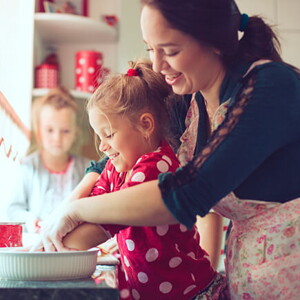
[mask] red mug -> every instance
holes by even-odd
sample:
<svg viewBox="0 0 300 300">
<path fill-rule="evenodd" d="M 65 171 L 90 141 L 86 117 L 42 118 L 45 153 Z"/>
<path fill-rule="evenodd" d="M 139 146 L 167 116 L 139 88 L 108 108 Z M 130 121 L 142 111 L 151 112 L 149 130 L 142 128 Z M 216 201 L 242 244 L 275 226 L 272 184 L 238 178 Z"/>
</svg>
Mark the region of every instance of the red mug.
<svg viewBox="0 0 300 300">
<path fill-rule="evenodd" d="M 22 224 L 25 224 L 21 222 L 0 222 L 0 247 L 22 247 L 22 233 L 23 231 Z"/>
</svg>

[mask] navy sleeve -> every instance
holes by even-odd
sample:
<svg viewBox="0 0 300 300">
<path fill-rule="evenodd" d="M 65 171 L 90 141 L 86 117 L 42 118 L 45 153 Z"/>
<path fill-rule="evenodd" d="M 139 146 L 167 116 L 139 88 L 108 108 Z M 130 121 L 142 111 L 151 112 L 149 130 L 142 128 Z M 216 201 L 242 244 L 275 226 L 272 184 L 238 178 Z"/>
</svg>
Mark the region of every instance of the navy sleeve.
<svg viewBox="0 0 300 300">
<path fill-rule="evenodd" d="M 101 160 L 97 162 L 95 161 L 91 161 L 89 167 L 88 166 L 85 170 L 85 174 L 92 172 L 95 172 L 101 174 L 108 160 L 108 158 L 106 155 L 105 157 L 101 159 Z"/>
<path fill-rule="evenodd" d="M 252 81 L 252 91 L 248 95 L 248 100 L 244 101 L 245 105 L 241 105 L 240 94 L 229 109 L 226 118 L 214 133 L 207 145 L 197 157 L 185 167 L 178 169 L 175 175 L 169 174 L 160 174 L 159 183 L 165 205 L 178 220 L 189 228 L 196 222 L 196 215 L 205 216 L 216 203 L 230 192 L 236 190 L 251 177 L 253 188 L 259 188 L 263 183 L 258 181 L 260 169 L 267 169 L 271 163 L 270 170 L 272 170 L 272 162 L 276 163 L 275 158 L 270 164 L 269 159 L 273 156 L 280 160 L 280 153 L 286 149 L 292 149 L 300 146 L 300 87 L 299 74 L 281 63 L 271 63 L 256 67 L 248 76 L 247 82 Z M 299 151 L 297 157 L 284 157 L 283 160 L 300 164 Z M 300 177 L 300 170 L 298 169 L 296 176 Z M 270 171 L 268 175 L 271 179 L 273 175 Z M 300 184 L 297 190 L 300 194 Z M 251 90 L 251 86 L 246 87 Z M 277 186 L 272 187 L 276 190 Z"/>
</svg>

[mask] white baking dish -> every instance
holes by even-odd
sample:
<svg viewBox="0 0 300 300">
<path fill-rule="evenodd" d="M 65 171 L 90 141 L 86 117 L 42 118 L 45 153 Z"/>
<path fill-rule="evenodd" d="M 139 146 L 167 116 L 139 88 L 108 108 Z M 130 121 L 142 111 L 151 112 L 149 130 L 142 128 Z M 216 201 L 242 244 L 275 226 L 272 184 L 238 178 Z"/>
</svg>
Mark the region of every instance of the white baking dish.
<svg viewBox="0 0 300 300">
<path fill-rule="evenodd" d="M 0 248 L 0 279 L 17 280 L 64 280 L 86 278 L 90 277 L 96 269 L 98 248 L 93 248 L 89 250 L 85 251 L 50 252 L 22 252 L 20 248 Z"/>
</svg>

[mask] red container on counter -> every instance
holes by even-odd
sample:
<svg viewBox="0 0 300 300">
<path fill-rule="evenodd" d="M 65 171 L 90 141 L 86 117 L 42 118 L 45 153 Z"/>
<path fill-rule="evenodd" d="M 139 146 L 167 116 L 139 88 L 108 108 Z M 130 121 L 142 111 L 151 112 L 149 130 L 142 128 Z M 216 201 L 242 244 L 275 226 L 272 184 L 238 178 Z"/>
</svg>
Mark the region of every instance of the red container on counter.
<svg viewBox="0 0 300 300">
<path fill-rule="evenodd" d="M 56 88 L 58 85 L 58 65 L 54 64 L 41 64 L 35 68 L 35 87 L 38 88 Z"/>
<path fill-rule="evenodd" d="M 97 87 L 101 84 L 102 80 L 102 73 L 103 57 L 102 52 L 85 50 L 86 51 L 80 51 L 76 53 L 75 72 L 75 89 L 81 91 L 92 93 L 96 90 Z"/>
<path fill-rule="evenodd" d="M 0 222 L 0 247 L 22 247 L 22 235 L 23 229 L 21 225 L 25 223 L 15 222 Z"/>
</svg>

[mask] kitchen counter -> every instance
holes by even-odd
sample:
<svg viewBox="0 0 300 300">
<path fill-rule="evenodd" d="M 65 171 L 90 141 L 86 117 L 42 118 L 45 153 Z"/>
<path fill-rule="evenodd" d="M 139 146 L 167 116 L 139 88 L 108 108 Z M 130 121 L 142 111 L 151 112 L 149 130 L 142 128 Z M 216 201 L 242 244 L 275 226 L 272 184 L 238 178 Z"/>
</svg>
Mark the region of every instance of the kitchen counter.
<svg viewBox="0 0 300 300">
<path fill-rule="evenodd" d="M 17 281 L 0 279 L 0 300 L 16 300 L 20 299 L 25 300 L 31 300 L 35 299 L 40 300 L 59 300 L 63 299 L 82 300 L 115 300 L 119 299 L 119 293 L 117 288 L 116 271 L 115 266 L 111 266 L 97 265 L 96 271 L 90 278 L 78 280 L 43 281 Z"/>
</svg>

